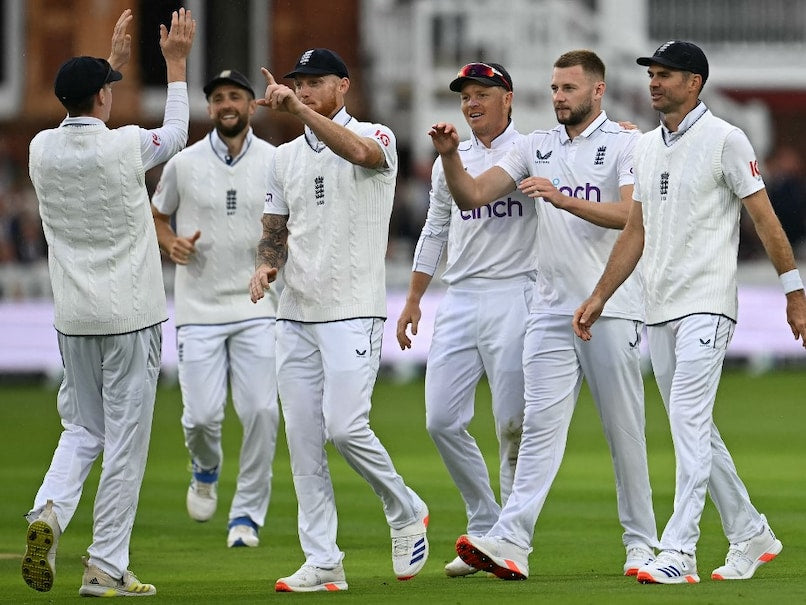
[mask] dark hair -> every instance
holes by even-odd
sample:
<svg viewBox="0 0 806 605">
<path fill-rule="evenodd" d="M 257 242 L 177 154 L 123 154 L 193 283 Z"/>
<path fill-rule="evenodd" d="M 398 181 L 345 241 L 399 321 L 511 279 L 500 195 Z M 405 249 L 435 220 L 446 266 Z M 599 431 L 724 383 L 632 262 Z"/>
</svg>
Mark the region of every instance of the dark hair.
<svg viewBox="0 0 806 605">
<path fill-rule="evenodd" d="M 97 93 L 96 93 L 80 99 L 74 99 L 60 100 L 63 105 L 67 110 L 70 117 L 82 115 L 86 115 L 92 112 L 94 105 L 94 98 Z"/>
<path fill-rule="evenodd" d="M 601 80 L 605 80 L 605 65 L 596 53 L 590 50 L 584 49 L 568 51 L 560 56 L 554 63 L 554 68 L 567 68 L 580 65 L 585 73 L 596 77 Z"/>
</svg>

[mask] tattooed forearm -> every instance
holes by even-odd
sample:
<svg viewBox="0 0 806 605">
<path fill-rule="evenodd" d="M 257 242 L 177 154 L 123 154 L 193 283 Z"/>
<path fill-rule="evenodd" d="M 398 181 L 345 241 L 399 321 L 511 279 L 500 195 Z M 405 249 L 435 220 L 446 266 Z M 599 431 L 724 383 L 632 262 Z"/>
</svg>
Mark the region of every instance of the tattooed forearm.
<svg viewBox="0 0 806 605">
<path fill-rule="evenodd" d="M 279 269 L 285 264 L 287 257 L 287 240 L 288 234 L 287 225 L 288 217 L 284 215 L 268 214 L 264 214 L 262 219 L 263 231 L 262 237 L 258 245 L 257 252 L 256 265 L 264 264 Z"/>
</svg>

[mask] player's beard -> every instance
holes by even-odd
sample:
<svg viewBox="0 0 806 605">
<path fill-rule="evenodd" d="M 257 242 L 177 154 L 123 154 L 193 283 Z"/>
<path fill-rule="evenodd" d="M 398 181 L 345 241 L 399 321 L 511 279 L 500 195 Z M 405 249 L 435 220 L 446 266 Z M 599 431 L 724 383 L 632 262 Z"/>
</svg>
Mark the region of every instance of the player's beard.
<svg viewBox="0 0 806 605">
<path fill-rule="evenodd" d="M 214 121 L 215 128 L 222 136 L 229 137 L 234 137 L 241 133 L 248 125 L 248 119 L 243 115 L 238 113 L 238 118 L 235 124 L 231 126 L 224 125 L 218 116 Z"/>
<path fill-rule="evenodd" d="M 568 126 L 575 126 L 580 124 L 587 120 L 593 110 L 593 105 L 591 100 L 572 108 L 565 109 L 565 111 L 570 111 L 570 113 L 567 117 L 561 118 L 557 109 L 554 110 L 559 123 Z"/>
</svg>

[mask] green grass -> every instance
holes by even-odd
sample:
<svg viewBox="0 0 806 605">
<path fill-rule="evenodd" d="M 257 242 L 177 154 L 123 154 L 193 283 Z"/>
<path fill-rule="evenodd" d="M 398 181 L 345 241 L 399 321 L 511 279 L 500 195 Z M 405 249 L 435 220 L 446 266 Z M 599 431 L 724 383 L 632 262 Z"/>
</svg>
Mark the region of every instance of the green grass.
<svg viewBox="0 0 806 605">
<path fill-rule="evenodd" d="M 330 458 L 340 516 L 339 545 L 344 552 L 349 591 L 337 594 L 285 595 L 273 592 L 274 579 L 293 572 L 303 560 L 296 534 L 296 509 L 285 442 L 280 439 L 274 466 L 273 494 L 260 549 L 226 549 L 225 543 L 226 514 L 233 490 L 240 430 L 230 407 L 225 428 L 225 464 L 221 479 L 219 509 L 211 522 L 200 525 L 189 520 L 183 506 L 188 474 L 179 420 L 182 407 L 177 387 L 163 387 L 159 390 L 151 447 L 131 549 L 131 566 L 140 578 L 157 586 L 155 601 L 170 603 L 263 603 L 277 600 L 376 603 L 627 603 L 806 603 L 806 540 L 804 475 L 806 412 L 803 397 L 806 375 L 801 369 L 753 377 L 737 372 L 725 373 L 717 404 L 717 422 L 755 503 L 768 517 L 785 546 L 782 555 L 749 582 L 721 583 L 709 581 L 710 570 L 722 563 L 727 547 L 713 504 L 706 504 L 697 559 L 702 582 L 692 586 L 641 585 L 620 575 L 623 557 L 610 462 L 595 410 L 585 389 L 577 407 L 564 462 L 536 529 L 529 581 L 510 584 L 481 574 L 464 579 L 446 579 L 441 567 L 454 556 L 453 543 L 465 526 L 463 505 L 425 431 L 422 380 L 403 385 L 382 379 L 376 387 L 372 423 L 406 481 L 426 499 L 431 511 L 431 557 L 421 575 L 409 582 L 397 582 L 391 572 L 388 532 L 378 500 L 363 481 L 333 452 Z M 59 603 L 78 600 L 82 556 L 90 540 L 92 501 L 97 480 L 98 464 L 88 480 L 81 504 L 59 547 L 56 584 L 50 593 L 35 593 L 24 584 L 19 573 L 19 558 L 24 549 L 24 518 L 49 462 L 60 431 L 53 388 L 0 384 L 0 514 L 0 603 Z M 647 381 L 648 444 L 656 514 L 661 529 L 672 509 L 674 467 L 668 427 L 654 382 Z M 480 390 L 473 430 L 486 454 L 491 473 L 495 474 L 495 447 L 486 388 Z"/>
</svg>

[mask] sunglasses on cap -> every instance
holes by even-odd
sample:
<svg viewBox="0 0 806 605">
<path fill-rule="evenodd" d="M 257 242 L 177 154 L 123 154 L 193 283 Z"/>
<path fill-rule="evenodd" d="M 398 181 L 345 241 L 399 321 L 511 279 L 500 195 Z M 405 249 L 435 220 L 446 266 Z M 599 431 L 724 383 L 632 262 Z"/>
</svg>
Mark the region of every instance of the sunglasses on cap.
<svg viewBox="0 0 806 605">
<path fill-rule="evenodd" d="M 466 78 L 481 77 L 500 80 L 508 91 L 512 91 L 507 78 L 500 71 L 489 65 L 484 63 L 469 63 L 461 68 L 457 74 L 457 78 Z"/>
</svg>

